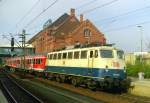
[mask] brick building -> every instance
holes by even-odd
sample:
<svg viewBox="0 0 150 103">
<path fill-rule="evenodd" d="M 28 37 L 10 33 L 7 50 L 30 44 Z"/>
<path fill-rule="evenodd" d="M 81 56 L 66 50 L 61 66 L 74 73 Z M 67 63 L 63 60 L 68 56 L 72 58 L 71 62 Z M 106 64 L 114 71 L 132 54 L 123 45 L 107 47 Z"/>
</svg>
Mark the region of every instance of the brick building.
<svg viewBox="0 0 150 103">
<path fill-rule="evenodd" d="M 84 20 L 83 15 L 80 15 L 80 17 L 79 21 L 75 15 L 75 9 L 71 9 L 70 11 L 70 15 L 66 13 L 64 14 L 60 17 L 54 22 L 52 23 L 41 31 L 28 41 L 28 43 L 32 44 L 35 48 L 35 52 L 38 53 L 45 53 L 56 50 L 64 48 L 67 46 L 69 46 L 68 47 L 76 44 L 79 43 L 83 45 L 91 43 L 98 43 L 102 45 L 106 43 L 106 40 L 103 34 L 88 20 Z"/>
</svg>

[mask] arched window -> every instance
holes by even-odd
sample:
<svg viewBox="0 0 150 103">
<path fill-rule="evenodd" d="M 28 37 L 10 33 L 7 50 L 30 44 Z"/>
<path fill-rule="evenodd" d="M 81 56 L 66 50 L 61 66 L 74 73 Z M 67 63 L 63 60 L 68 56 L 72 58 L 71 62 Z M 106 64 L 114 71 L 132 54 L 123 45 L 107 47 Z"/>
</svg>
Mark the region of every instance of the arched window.
<svg viewBox="0 0 150 103">
<path fill-rule="evenodd" d="M 91 36 L 91 30 L 87 28 L 85 29 L 84 30 L 84 36 L 87 37 Z"/>
</svg>

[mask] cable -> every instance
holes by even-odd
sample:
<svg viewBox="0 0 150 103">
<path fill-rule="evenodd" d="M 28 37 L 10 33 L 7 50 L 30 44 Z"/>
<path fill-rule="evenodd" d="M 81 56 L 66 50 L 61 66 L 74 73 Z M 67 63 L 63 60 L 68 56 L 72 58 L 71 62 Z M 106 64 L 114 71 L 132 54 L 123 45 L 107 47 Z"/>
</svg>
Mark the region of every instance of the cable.
<svg viewBox="0 0 150 103">
<path fill-rule="evenodd" d="M 103 32 L 105 32 L 118 31 L 124 29 L 128 29 L 126 28 L 139 25 L 143 24 L 141 25 L 145 24 L 149 24 L 150 22 L 150 21 L 144 21 L 146 22 L 136 23 L 138 24 L 133 24 L 122 27 L 109 30 Z"/>
<path fill-rule="evenodd" d="M 7 0 L 2 1 L 4 0 L 0 0 L 1 4 L 0 2 L 0 7 L 1 7 L 5 4 Z"/>
<path fill-rule="evenodd" d="M 45 9 L 35 17 L 23 28 L 26 28 L 30 25 L 40 16 L 45 12 L 56 3 L 59 1 L 57 0 L 56 0 Z"/>
<path fill-rule="evenodd" d="M 95 10 L 109 5 L 115 3 L 113 2 L 117 2 L 119 0 L 115 0 L 111 1 L 102 5 L 96 7 L 85 11 L 81 13 L 84 14 L 91 12 Z"/>
<path fill-rule="evenodd" d="M 25 19 L 27 15 L 31 13 L 32 11 L 40 1 L 41 0 L 38 0 L 29 10 L 17 23 L 15 24 L 17 25 Z"/>
<path fill-rule="evenodd" d="M 124 13 L 123 13 L 119 15 L 107 18 L 100 20 L 97 21 L 106 21 L 110 19 L 115 19 L 115 18 L 123 16 L 134 13 L 145 9 L 150 8 L 150 5 L 142 8 L 136 9 L 135 10 Z M 97 22 L 96 20 L 95 22 Z"/>
<path fill-rule="evenodd" d="M 81 9 L 81 8 L 90 4 L 98 0 L 93 0 L 91 1 L 84 3 L 86 4 L 80 5 L 81 6 L 74 8 L 77 10 Z"/>
</svg>

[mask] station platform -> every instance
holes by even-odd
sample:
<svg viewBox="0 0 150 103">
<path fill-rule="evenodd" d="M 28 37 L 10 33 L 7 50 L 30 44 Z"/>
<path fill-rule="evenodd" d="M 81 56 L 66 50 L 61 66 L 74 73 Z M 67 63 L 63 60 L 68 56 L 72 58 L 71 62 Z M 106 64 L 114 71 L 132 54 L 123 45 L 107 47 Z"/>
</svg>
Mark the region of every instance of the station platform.
<svg viewBox="0 0 150 103">
<path fill-rule="evenodd" d="M 141 96 L 150 97 L 150 79 L 146 79 L 140 80 L 137 78 L 133 78 L 135 79 L 130 79 L 132 80 L 131 87 L 132 87 L 129 91 L 130 93 L 136 95 Z"/>
<path fill-rule="evenodd" d="M 0 91 L 0 103 L 8 103 L 7 99 L 6 99 L 1 90 Z"/>
</svg>

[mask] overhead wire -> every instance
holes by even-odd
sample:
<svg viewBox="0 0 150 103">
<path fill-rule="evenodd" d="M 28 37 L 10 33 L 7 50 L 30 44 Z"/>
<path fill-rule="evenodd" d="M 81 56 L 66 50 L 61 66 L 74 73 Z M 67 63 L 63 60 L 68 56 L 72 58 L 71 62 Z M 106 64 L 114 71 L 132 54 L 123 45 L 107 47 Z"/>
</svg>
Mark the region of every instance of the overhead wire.
<svg viewBox="0 0 150 103">
<path fill-rule="evenodd" d="M 55 1 L 49 6 L 45 9 L 38 15 L 29 22 L 25 27 L 25 28 L 31 24 L 40 16 L 48 9 L 55 4 L 58 0 Z M 104 4 L 91 9 L 85 11 L 82 13 L 87 13 L 93 11 L 93 10 L 101 8 L 111 4 L 119 0 L 114 0 L 110 2 Z M 97 1 L 98 0 L 93 0 L 91 1 L 86 3 L 76 8 L 76 9 L 80 9 L 82 7 L 92 3 L 93 2 Z"/>
<path fill-rule="evenodd" d="M 36 6 L 36 4 L 37 6 L 40 1 L 41 0 L 38 0 L 27 12 L 17 23 L 16 25 L 20 24 L 27 16 L 28 15 L 29 15 Z"/>
<path fill-rule="evenodd" d="M 150 21 L 146 21 L 138 23 L 125 26 L 124 27 L 116 28 L 109 30 L 103 32 L 106 32 L 119 31 L 119 30 L 126 29 L 130 27 L 132 27 L 140 25 L 149 24 L 150 22 Z"/>
<path fill-rule="evenodd" d="M 97 1 L 98 0 L 94 0 L 87 2 L 75 8 L 77 10 L 78 10 L 90 4 L 92 4 L 92 3 Z"/>
<path fill-rule="evenodd" d="M 106 3 L 96 7 L 83 11 L 82 14 L 85 14 L 93 11 L 100 8 L 110 5 L 120 0 L 113 0 L 111 1 Z"/>
<path fill-rule="evenodd" d="M 51 4 L 38 15 L 29 22 L 25 27 L 25 28 L 31 24 L 41 15 L 46 11 L 58 1 L 59 0 L 56 0 Z M 41 0 L 38 0 L 31 8 L 19 21 L 16 25 L 17 25 L 25 19 L 27 15 L 31 13 L 32 11 L 40 1 Z M 18 41 L 16 40 L 15 38 L 16 42 Z"/>
<path fill-rule="evenodd" d="M 98 20 L 98 21 L 107 21 L 108 20 L 114 19 L 122 16 L 125 16 L 139 11 L 150 8 L 150 5 L 142 8 L 139 8 L 125 13 L 123 13 L 119 15 L 113 16 L 114 17 L 104 18 L 104 19 Z M 96 22 L 97 22 L 97 21 Z"/>
<path fill-rule="evenodd" d="M 60 0 L 56 0 L 52 3 L 45 9 L 41 12 L 28 23 L 24 28 L 26 28 L 30 25 L 36 20 L 39 18 L 37 17 L 39 17 L 51 7 L 59 1 Z"/>
</svg>

